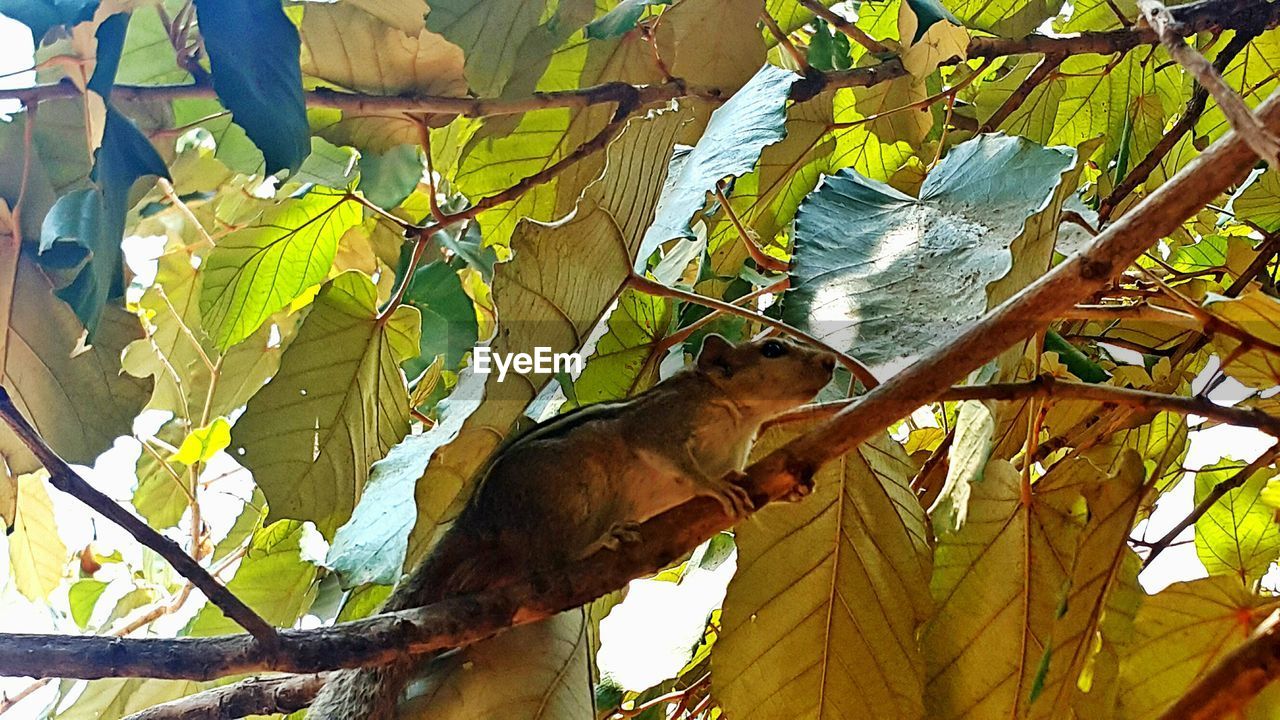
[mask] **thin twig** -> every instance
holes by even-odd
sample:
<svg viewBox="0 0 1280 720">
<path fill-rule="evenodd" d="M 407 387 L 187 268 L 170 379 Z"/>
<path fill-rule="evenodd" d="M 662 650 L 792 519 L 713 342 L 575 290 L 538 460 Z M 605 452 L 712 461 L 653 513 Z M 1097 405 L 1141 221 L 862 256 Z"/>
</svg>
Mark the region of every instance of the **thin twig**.
<svg viewBox="0 0 1280 720">
<path fill-rule="evenodd" d="M 990 132 L 999 127 L 1010 115 L 1024 104 L 1034 89 L 1047 79 L 1063 62 L 1068 55 L 1062 54 L 1046 54 L 1041 61 L 1005 101 L 979 128 L 978 133 L 985 133 Z"/>
<path fill-rule="evenodd" d="M 807 58 L 799 50 L 766 9 L 760 16 L 763 23 L 769 31 L 784 49 L 802 73 L 807 73 L 810 68 Z"/>
<path fill-rule="evenodd" d="M 728 314 L 746 318 L 782 332 L 806 343 L 826 350 L 835 354 L 841 363 L 867 388 L 875 387 L 879 382 L 867 367 L 850 355 L 805 332 L 757 312 L 733 304 L 664 285 L 632 273 L 626 283 L 634 288 L 653 296 L 676 298 Z"/>
<path fill-rule="evenodd" d="M 1196 415 L 1234 426 L 1251 427 L 1280 439 L 1280 419 L 1255 408 L 1222 406 L 1200 396 L 1179 396 L 1131 388 L 1060 380 L 1046 373 L 1030 381 L 956 386 L 938 395 L 936 401 L 990 400 L 1009 401 L 1036 397 L 1085 400 L 1149 411 L 1165 410 L 1187 415 Z M 775 418 L 770 424 L 780 424 L 828 418 L 856 403 L 856 399 L 809 405 Z"/>
<path fill-rule="evenodd" d="M 170 563 L 172 567 L 189 580 L 231 619 L 243 627 L 267 648 L 272 648 L 277 638 L 276 630 L 213 577 L 172 540 L 160 534 L 85 481 L 47 446 L 36 430 L 20 413 L 5 389 L 0 388 L 0 417 L 44 466 L 50 475 L 50 484 L 59 490 L 75 497 L 127 531 L 144 546 L 150 548 Z"/>
<path fill-rule="evenodd" d="M 1208 91 L 1197 83 L 1181 115 L 1140 162 L 1138 162 L 1099 204 L 1097 224 L 1104 226 L 1121 202 L 1146 180 L 1178 143 L 1196 124 L 1206 108 Z M 1258 30 L 1239 29 L 1218 54 L 1213 64 L 1219 73 L 1257 36 Z"/>
<path fill-rule="evenodd" d="M 1146 22 L 1155 32 L 1172 57 L 1198 80 L 1200 86 L 1208 90 L 1231 125 L 1244 139 L 1258 156 L 1274 168 L 1280 165 L 1280 142 L 1261 123 L 1252 113 L 1241 97 L 1229 86 L 1206 58 L 1186 43 L 1178 30 L 1178 23 L 1166 7 L 1157 0 L 1137 0 L 1137 4 Z"/>
<path fill-rule="evenodd" d="M 306 708 L 323 686 L 326 676 L 322 674 L 310 674 L 247 679 L 231 685 L 214 688 L 172 701 L 153 706 L 128 716 L 123 720 L 226 720 L 256 715 L 288 714 Z"/>
<path fill-rule="evenodd" d="M 1172 544 L 1182 532 L 1191 527 L 1215 504 L 1227 493 L 1242 486 L 1251 476 L 1273 462 L 1280 454 L 1280 443 L 1274 444 L 1248 465 L 1234 474 L 1229 478 L 1215 485 L 1201 501 L 1197 503 L 1191 512 L 1164 535 L 1150 545 L 1150 552 L 1143 561 L 1143 568 L 1149 567 L 1153 560 Z"/>
</svg>

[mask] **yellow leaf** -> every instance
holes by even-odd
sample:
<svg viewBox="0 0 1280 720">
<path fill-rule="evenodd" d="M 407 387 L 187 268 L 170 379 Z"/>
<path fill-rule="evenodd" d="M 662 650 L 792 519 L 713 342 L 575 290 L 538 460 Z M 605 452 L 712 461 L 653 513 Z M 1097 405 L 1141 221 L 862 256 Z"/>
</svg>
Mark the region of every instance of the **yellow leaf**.
<svg viewBox="0 0 1280 720">
<path fill-rule="evenodd" d="M 1214 576 L 1193 581 L 1176 583 L 1146 600 L 1135 619 L 1135 638 L 1125 650 L 1121 665 L 1120 716 L 1128 720 L 1155 720 L 1162 710 L 1179 697 L 1201 676 L 1212 668 L 1219 659 L 1245 641 L 1256 627 L 1280 604 L 1280 598 L 1259 596 L 1242 587 L 1237 577 Z"/>
<path fill-rule="evenodd" d="M 68 551 L 57 533 L 52 501 L 44 485 L 47 474 L 43 472 L 21 475 L 17 480 L 17 509 L 13 532 L 9 538 L 9 558 L 16 587 L 24 596 L 33 601 L 42 601 L 60 584 Z"/>
<path fill-rule="evenodd" d="M 211 425 L 193 430 L 183 441 L 177 452 L 168 459 L 184 463 L 189 466 L 201 462 L 207 462 L 217 452 L 226 448 L 230 443 L 230 425 L 224 417 L 218 417 Z"/>
<path fill-rule="evenodd" d="M 972 483 L 967 520 L 957 531 L 940 530 L 931 590 L 939 608 L 922 633 L 922 644 L 928 664 L 926 703 L 931 720 L 973 719 L 1023 716 L 1043 663 L 1046 645 L 1059 613 L 1060 599 L 1067 584 L 1083 519 L 1079 486 L 1092 470 L 1088 463 L 1070 464 L 1057 471 L 1068 476 L 1055 481 L 1050 474 L 1025 489 L 1019 471 L 1006 460 L 991 460 L 979 480 Z"/>
<path fill-rule="evenodd" d="M 739 570 L 728 588 L 719 638 L 712 654 L 713 691 L 729 715 L 738 720 L 802 717 L 890 718 L 909 720 L 925 716 L 922 700 L 925 661 L 917 642 L 917 631 L 932 609 L 928 591 L 930 569 L 927 520 L 909 485 L 913 469 L 903 450 L 885 434 L 819 471 L 814 493 L 799 503 L 770 505 L 738 528 Z M 766 432 L 753 451 L 757 458 L 796 436 L 802 429 L 790 426 Z"/>
<path fill-rule="evenodd" d="M 1234 327 L 1272 346 L 1280 346 L 1280 302 L 1257 289 L 1251 289 L 1235 300 L 1211 295 L 1205 304 L 1205 308 Z M 1254 347 L 1241 353 L 1241 341 L 1217 331 L 1213 341 L 1220 357 L 1224 359 L 1224 372 L 1244 384 L 1261 389 L 1270 389 L 1280 384 L 1280 355 L 1268 348 Z"/>
</svg>

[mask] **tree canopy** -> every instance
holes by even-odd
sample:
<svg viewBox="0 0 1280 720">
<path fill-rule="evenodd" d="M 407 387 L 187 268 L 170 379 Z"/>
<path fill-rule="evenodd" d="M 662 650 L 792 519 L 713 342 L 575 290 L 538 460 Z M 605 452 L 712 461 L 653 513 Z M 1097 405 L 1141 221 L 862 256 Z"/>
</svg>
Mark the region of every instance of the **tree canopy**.
<svg viewBox="0 0 1280 720">
<path fill-rule="evenodd" d="M 1280 445 L 1246 455 L 1246 433 L 1280 439 L 1280 104 L 1261 106 L 1280 82 L 1280 4 L 1263 0 L 1202 0 L 1166 8 L 1153 0 L 874 0 L 56 0 L 0 0 L 36 41 L 31 84 L 0 93 L 18 107 L 0 129 L 0 517 L 8 529 L 0 606 L 43 618 L 45 634 L 0 635 L 0 674 L 33 678 L 0 706 L 61 719 L 219 717 L 304 712 L 328 670 L 387 662 L 403 653 L 463 648 L 402 706 L 404 717 L 688 720 L 869 717 L 911 720 L 1269 718 L 1280 712 L 1273 616 L 1280 608 Z M 462 507 L 486 458 L 523 425 L 584 404 L 629 398 L 682 366 L 711 331 L 736 341 L 775 331 L 838 352 L 842 365 L 815 405 L 772 422 L 756 443 L 746 481 L 757 500 L 778 499 L 813 481 L 803 500 L 769 505 L 737 526 L 705 497 L 644 523 L 643 542 L 458 602 L 380 615 L 392 583 L 424 556 Z M 627 688 L 599 671 L 600 624 L 641 574 L 674 584 L 733 560 L 737 569 L 678 673 L 649 688 Z M 497 353 L 583 353 L 581 372 L 476 373 L 475 346 Z M 1144 590 L 1139 573 L 1166 552 L 1185 561 L 1166 588 Z M 1200 463 L 1209 428 L 1241 427 Z"/>
</svg>

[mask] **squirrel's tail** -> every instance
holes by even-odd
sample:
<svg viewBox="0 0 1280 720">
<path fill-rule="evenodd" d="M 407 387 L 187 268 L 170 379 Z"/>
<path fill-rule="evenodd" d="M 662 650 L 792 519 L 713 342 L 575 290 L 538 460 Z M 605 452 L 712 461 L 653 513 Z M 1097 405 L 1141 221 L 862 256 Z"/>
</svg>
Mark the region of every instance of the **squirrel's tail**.
<svg viewBox="0 0 1280 720">
<path fill-rule="evenodd" d="M 400 698 L 415 672 L 430 656 L 403 658 L 385 666 L 342 670 L 332 673 L 309 710 L 308 720 L 390 720 L 395 717 Z M 448 596 L 481 590 L 488 584 L 485 580 L 487 555 L 481 541 L 451 530 L 445 534 L 437 545 L 412 574 L 399 583 L 384 605 L 383 611 L 398 611 L 432 604 Z"/>
</svg>

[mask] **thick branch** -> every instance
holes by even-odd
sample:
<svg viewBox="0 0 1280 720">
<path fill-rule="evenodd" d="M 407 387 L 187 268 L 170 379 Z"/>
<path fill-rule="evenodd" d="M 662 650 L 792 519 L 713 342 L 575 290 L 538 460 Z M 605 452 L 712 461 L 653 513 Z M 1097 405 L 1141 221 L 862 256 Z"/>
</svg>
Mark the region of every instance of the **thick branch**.
<svg viewBox="0 0 1280 720">
<path fill-rule="evenodd" d="M 172 540 L 162 535 L 108 497 L 90 485 L 48 447 L 35 429 L 20 413 L 4 388 L 0 388 L 0 417 L 32 452 L 49 473 L 51 485 L 63 492 L 75 497 L 127 531 L 143 545 L 153 550 L 171 564 L 173 568 L 185 577 L 229 617 L 251 633 L 269 649 L 276 636 L 276 630 L 233 594 Z M 118 641 L 112 637 L 109 642 Z"/>
<path fill-rule="evenodd" d="M 230 636 L 202 639 L 114 639 L 44 635 L 10 635 L 0 641 L 0 674 L 91 678 L 137 676 L 205 679 L 238 673 L 274 670 L 302 673 L 391 662 L 408 650 L 419 653 L 467 645 L 510 626 L 533 622 L 584 603 L 666 565 L 734 522 L 714 499 L 700 497 L 661 514 L 639 527 L 640 541 L 614 550 L 603 550 L 570 568 L 426 607 L 313 630 L 281 631 L 279 652 L 271 653 L 250 636 Z M 1038 326 L 1022 319 L 1036 313 L 1059 313 L 1100 289 L 1156 240 L 1167 234 L 1250 169 L 1257 158 L 1234 132 L 1221 139 L 1092 242 L 1083 253 L 1074 255 L 948 342 L 801 437 L 750 466 L 742 482 L 757 506 L 803 489 L 819 466 L 845 453 L 916 408 L 944 394 L 956 382 L 1006 348 L 1034 333 Z M 1268 127 L 1280 127 L 1280 100 L 1272 99 L 1258 110 Z"/>
<path fill-rule="evenodd" d="M 169 702 L 153 706 L 128 716 L 123 720 L 223 720 L 254 715 L 288 714 L 308 707 L 324 684 L 325 676 L 321 674 L 309 675 L 293 675 L 265 678 L 251 678 L 234 684 L 211 689 Z"/>
</svg>

